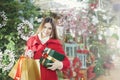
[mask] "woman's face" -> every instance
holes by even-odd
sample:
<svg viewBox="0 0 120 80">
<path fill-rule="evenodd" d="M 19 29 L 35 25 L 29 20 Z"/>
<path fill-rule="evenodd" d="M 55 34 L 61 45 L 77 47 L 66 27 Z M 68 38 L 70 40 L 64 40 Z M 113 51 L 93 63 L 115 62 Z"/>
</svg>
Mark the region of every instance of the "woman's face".
<svg viewBox="0 0 120 80">
<path fill-rule="evenodd" d="M 49 23 L 45 23 L 45 25 L 43 27 L 42 31 L 41 31 L 43 39 L 45 37 L 46 37 L 50 36 L 52 32 L 52 25 Z"/>
</svg>

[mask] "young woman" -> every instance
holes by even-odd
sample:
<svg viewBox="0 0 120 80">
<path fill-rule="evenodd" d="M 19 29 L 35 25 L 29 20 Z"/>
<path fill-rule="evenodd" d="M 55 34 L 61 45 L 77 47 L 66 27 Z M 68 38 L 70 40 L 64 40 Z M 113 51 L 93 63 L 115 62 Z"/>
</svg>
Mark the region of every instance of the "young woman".
<svg viewBox="0 0 120 80">
<path fill-rule="evenodd" d="M 58 78 L 56 72 L 57 69 L 62 70 L 66 70 L 68 67 L 69 69 L 70 63 L 66 55 L 65 54 L 64 50 L 60 41 L 57 36 L 56 27 L 54 21 L 51 17 L 48 17 L 44 18 L 41 24 L 36 33 L 37 34 L 33 36 L 28 39 L 27 43 L 27 47 L 25 55 L 31 58 L 38 59 L 40 59 L 42 57 L 43 51 L 46 47 L 50 48 L 64 55 L 65 57 L 63 61 L 54 60 L 56 61 L 54 63 L 50 63 L 51 66 L 52 64 L 52 66 L 47 68 L 40 64 L 41 76 L 41 80 L 58 80 Z"/>
</svg>

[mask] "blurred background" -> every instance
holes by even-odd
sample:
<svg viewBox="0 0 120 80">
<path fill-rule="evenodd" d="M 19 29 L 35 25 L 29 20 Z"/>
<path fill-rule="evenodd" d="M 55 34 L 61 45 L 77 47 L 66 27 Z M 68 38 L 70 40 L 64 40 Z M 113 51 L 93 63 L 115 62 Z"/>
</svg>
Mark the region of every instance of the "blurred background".
<svg viewBox="0 0 120 80">
<path fill-rule="evenodd" d="M 58 72 L 58 74 L 59 80 L 119 80 L 120 78 L 119 74 L 120 74 L 120 36 L 120 0 L 0 0 L 0 80 L 12 80 L 8 75 L 9 72 L 13 66 L 20 56 L 20 55 L 24 53 L 27 39 L 34 34 L 38 27 L 44 17 L 49 16 L 53 17 L 55 19 L 57 27 L 58 34 L 60 39 L 63 44 L 64 49 L 71 62 L 71 68 L 64 72 Z M 77 66 L 73 66 L 73 62 L 75 65 Z"/>
</svg>

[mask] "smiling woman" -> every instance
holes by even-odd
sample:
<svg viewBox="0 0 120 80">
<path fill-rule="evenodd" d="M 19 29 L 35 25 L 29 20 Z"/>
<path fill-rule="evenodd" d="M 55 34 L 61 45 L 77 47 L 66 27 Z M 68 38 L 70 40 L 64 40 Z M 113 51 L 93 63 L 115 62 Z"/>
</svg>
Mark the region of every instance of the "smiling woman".
<svg viewBox="0 0 120 80">
<path fill-rule="evenodd" d="M 52 53 L 56 55 L 57 57 L 54 62 L 50 63 L 52 62 L 50 62 L 46 65 L 51 66 L 46 68 L 43 64 L 42 66 L 43 62 L 47 62 L 46 61 L 42 61 L 42 63 L 40 62 L 41 79 L 42 80 L 58 80 L 58 78 L 56 72 L 57 70 L 61 70 L 63 71 L 67 69 L 68 67 L 69 69 L 70 63 L 66 54 L 65 53 L 61 43 L 59 39 L 58 39 L 56 27 L 54 19 L 50 17 L 45 17 L 42 21 L 42 22 L 37 31 L 35 35 L 30 37 L 27 41 L 27 43 L 25 55 L 31 58 L 36 59 L 40 59 L 44 57 L 45 55 L 45 58 L 49 59 L 52 58 L 48 55 L 50 54 L 44 55 L 44 50 L 47 48 L 49 48 L 61 54 L 62 55 L 64 55 L 64 59 L 61 61 L 57 58 L 61 57 L 56 53 L 53 53 L 52 51 Z M 28 52 L 31 50 L 31 53 Z"/>
</svg>

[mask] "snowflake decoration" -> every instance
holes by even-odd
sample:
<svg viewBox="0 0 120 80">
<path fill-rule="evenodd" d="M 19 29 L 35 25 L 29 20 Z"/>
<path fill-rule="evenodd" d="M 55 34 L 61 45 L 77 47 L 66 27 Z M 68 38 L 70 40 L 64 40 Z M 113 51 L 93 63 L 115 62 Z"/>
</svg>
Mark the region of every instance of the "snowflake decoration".
<svg viewBox="0 0 120 80">
<path fill-rule="evenodd" d="M 3 71 L 10 70 L 13 66 L 15 61 L 15 57 L 12 51 L 9 50 L 5 50 L 5 52 L 3 54 L 1 50 L 0 52 L 0 68 L 4 69 L 3 70 Z"/>
<path fill-rule="evenodd" d="M 28 40 L 29 37 L 34 34 L 33 29 L 33 25 L 27 20 L 23 20 L 23 22 L 19 24 L 18 25 L 17 29 L 18 33 L 23 40 Z"/>
<path fill-rule="evenodd" d="M 0 28 L 1 28 L 7 24 L 7 20 L 8 20 L 6 16 L 4 11 L 0 12 L 0 18 L 1 16 L 0 20 L 1 18 L 0 22 L 1 20 L 0 24 Z"/>
</svg>

